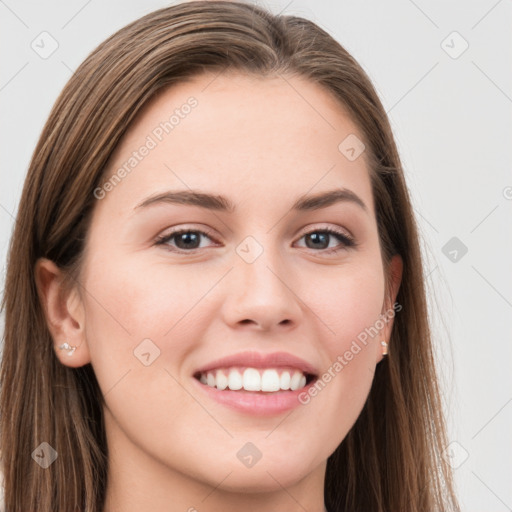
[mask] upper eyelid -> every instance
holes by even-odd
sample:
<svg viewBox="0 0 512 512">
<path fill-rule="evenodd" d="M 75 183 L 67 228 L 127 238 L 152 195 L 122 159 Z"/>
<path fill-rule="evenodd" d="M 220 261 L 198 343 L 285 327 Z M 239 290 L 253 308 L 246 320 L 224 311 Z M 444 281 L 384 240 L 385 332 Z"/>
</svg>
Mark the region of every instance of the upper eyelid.
<svg viewBox="0 0 512 512">
<path fill-rule="evenodd" d="M 315 226 L 311 228 L 307 228 L 299 233 L 301 237 L 309 233 L 318 231 L 320 232 L 326 230 L 331 230 L 337 232 L 338 234 L 346 236 L 348 238 L 353 239 L 355 238 L 350 231 L 344 228 L 338 226 L 334 227 L 330 225 L 323 226 Z"/>
<path fill-rule="evenodd" d="M 169 236 L 178 234 L 182 232 L 200 232 L 205 235 L 215 237 L 216 235 L 206 228 L 202 227 L 197 227 L 192 226 L 188 227 L 183 227 L 169 228 L 172 230 L 165 235 L 158 236 L 161 238 L 163 236 Z M 338 226 L 334 227 L 326 224 L 326 225 L 315 226 L 311 227 L 305 228 L 299 232 L 301 236 L 308 233 L 316 231 L 329 230 L 329 229 L 342 232 L 342 234 L 346 234 L 348 238 L 349 237 L 353 238 L 352 233 L 346 228 Z"/>
</svg>

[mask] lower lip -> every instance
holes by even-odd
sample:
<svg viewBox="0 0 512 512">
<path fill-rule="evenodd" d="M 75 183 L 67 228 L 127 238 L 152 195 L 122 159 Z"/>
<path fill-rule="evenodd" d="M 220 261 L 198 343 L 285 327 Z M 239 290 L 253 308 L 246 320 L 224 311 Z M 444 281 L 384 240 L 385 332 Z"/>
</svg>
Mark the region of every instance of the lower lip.
<svg viewBox="0 0 512 512">
<path fill-rule="evenodd" d="M 269 393 L 251 392 L 242 390 L 238 391 L 228 390 L 220 390 L 201 383 L 200 381 L 194 378 L 195 382 L 206 395 L 219 403 L 236 410 L 258 416 L 279 414 L 291 410 L 300 405 L 299 396 L 303 393 L 307 393 L 309 389 L 315 382 L 314 380 L 304 387 L 294 391 L 289 390 Z"/>
</svg>

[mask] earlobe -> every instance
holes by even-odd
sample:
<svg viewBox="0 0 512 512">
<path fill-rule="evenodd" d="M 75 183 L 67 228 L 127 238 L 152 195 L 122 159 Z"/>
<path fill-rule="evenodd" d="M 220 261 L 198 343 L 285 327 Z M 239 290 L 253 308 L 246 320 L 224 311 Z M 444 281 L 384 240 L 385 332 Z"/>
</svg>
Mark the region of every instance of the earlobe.
<svg viewBox="0 0 512 512">
<path fill-rule="evenodd" d="M 48 328 L 53 339 L 54 349 L 58 358 L 62 364 L 72 367 L 79 367 L 90 362 L 90 357 L 85 332 L 85 312 L 83 302 L 80 296 L 77 286 L 66 286 L 63 272 L 53 261 L 41 257 L 35 264 L 35 279 L 40 302 L 45 315 Z"/>
<path fill-rule="evenodd" d="M 377 353 L 376 364 L 377 364 L 388 355 L 388 343 L 385 339 L 381 339 L 379 343 L 379 345 L 377 349 Z"/>
</svg>

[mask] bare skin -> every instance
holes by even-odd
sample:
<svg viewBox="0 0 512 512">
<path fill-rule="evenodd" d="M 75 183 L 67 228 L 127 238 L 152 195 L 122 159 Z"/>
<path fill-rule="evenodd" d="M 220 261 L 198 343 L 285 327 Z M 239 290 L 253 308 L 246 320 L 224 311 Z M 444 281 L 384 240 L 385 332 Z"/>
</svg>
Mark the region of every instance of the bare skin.
<svg viewBox="0 0 512 512">
<path fill-rule="evenodd" d="M 36 266 L 37 283 L 47 309 L 48 322 L 61 363 L 75 368 L 91 362 L 106 400 L 105 418 L 110 460 L 105 512 L 234 511 L 276 510 L 322 512 L 326 461 L 354 424 L 368 396 L 376 366 L 383 356 L 380 340 L 390 340 L 392 318 L 308 403 L 275 415 L 246 414 L 212 400 L 193 377 L 195 370 L 213 360 L 250 349 L 265 354 L 280 350 L 303 358 L 323 375 L 364 329 L 374 325 L 382 313 L 392 307 L 401 282 L 402 262 L 399 256 L 392 258 L 392 302 L 387 301 L 381 252 L 365 153 L 351 162 L 337 147 L 350 133 L 364 139 L 345 111 L 325 90 L 299 77 L 257 78 L 237 75 L 202 75 L 163 92 L 145 108 L 116 150 L 106 177 L 116 172 L 151 136 L 158 142 L 137 164 L 135 168 L 96 202 L 79 287 L 67 293 L 59 286 L 60 270 L 50 261 L 41 259 Z M 236 206 L 233 211 L 214 211 L 196 206 L 160 202 L 137 208 L 147 198 L 166 191 L 192 190 L 226 197 Z M 366 206 L 366 210 L 353 201 L 340 201 L 317 210 L 293 211 L 292 206 L 299 197 L 344 188 L 351 190 Z M 193 95 L 198 104 L 158 141 L 153 130 Z M 248 441 L 261 452 L 261 459 L 249 469 L 236 455 Z M 197 247 L 178 235 L 158 245 L 157 237 L 185 228 L 196 234 Z M 160 353 L 147 367 L 134 354 L 143 339 L 152 354 Z M 354 239 L 357 245 L 349 246 L 332 234 L 317 238 L 328 227 Z M 56 347 L 65 342 L 80 347 L 70 356 Z M 254 255 L 263 251 L 249 264 L 239 247 Z"/>
</svg>

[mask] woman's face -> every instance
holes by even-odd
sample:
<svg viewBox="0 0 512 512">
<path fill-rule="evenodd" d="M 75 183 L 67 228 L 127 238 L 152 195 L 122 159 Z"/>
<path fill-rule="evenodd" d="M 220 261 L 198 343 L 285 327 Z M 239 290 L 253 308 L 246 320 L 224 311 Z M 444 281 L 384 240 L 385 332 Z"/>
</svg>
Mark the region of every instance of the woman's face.
<svg viewBox="0 0 512 512">
<path fill-rule="evenodd" d="M 109 183 L 94 193 L 98 198 L 88 235 L 81 277 L 85 342 L 73 356 L 76 362 L 91 362 L 106 401 L 105 418 L 111 457 L 119 471 L 162 475 L 162 479 L 174 473 L 229 490 L 260 491 L 288 487 L 311 474 L 323 479 L 326 459 L 342 441 L 360 413 L 370 389 L 376 365 L 382 357 L 381 340 L 389 340 L 392 322 L 377 322 L 392 305 L 385 301 L 384 274 L 366 157 L 360 133 L 345 111 L 321 88 L 301 78 L 256 78 L 234 75 L 203 75 L 164 91 L 144 110 L 118 147 L 109 165 Z M 362 334 L 377 324 L 381 335 Z M 249 391 L 263 385 L 267 391 Z"/>
</svg>

